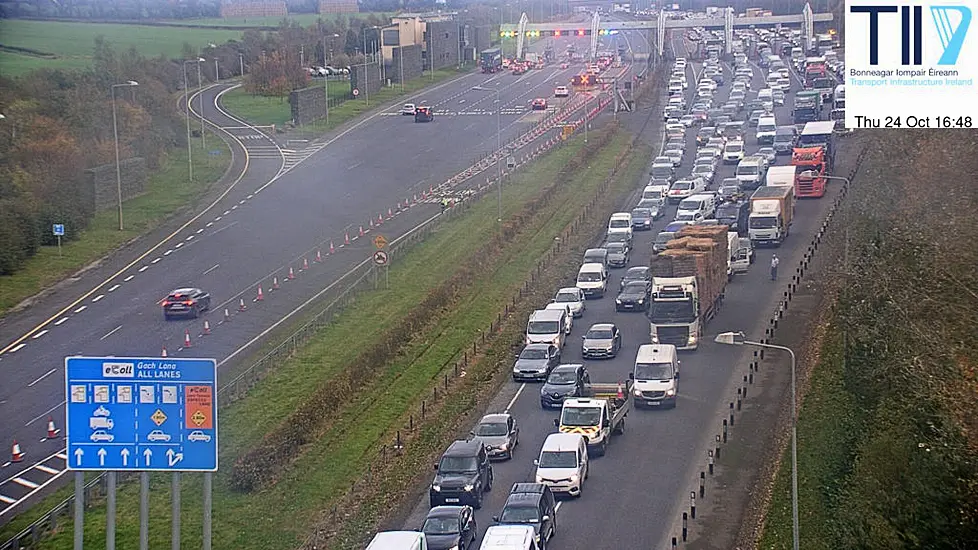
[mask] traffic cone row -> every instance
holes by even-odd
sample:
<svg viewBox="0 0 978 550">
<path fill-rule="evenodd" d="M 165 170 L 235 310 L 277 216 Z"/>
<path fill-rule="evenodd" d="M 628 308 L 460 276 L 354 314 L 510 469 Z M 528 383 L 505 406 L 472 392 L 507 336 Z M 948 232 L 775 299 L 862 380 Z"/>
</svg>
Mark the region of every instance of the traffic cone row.
<svg viewBox="0 0 978 550">
<path fill-rule="evenodd" d="M 304 270 L 308 270 L 309 268 L 308 258 L 303 258 L 303 265 L 302 269 Z"/>
<path fill-rule="evenodd" d="M 317 249 L 316 256 L 314 261 L 317 263 L 321 263 L 323 261 L 322 259 L 321 250 L 319 249 Z"/>
<path fill-rule="evenodd" d="M 259 285 L 257 289 L 257 294 L 255 300 L 256 302 L 265 300 L 264 299 L 263 290 L 261 285 Z"/>
<path fill-rule="evenodd" d="M 290 265 L 287 277 L 287 279 L 291 280 L 295 279 L 294 269 L 293 269 Z"/>
</svg>

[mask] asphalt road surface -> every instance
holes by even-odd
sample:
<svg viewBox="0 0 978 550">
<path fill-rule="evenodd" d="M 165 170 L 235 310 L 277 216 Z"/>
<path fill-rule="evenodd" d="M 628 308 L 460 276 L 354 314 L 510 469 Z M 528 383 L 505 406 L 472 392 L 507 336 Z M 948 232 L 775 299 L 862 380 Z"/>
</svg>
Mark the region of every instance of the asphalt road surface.
<svg viewBox="0 0 978 550">
<path fill-rule="evenodd" d="M 399 116 L 400 103 L 347 124 L 332 135 L 296 150 L 221 110 L 217 99 L 230 85 L 217 85 L 203 92 L 204 117 L 233 136 L 234 172 L 243 174 L 232 188 L 186 225 L 145 238 L 129 250 L 84 274 L 79 281 L 39 299 L 31 308 L 7 316 L 0 327 L 0 443 L 6 445 L 17 439 L 28 454 L 24 463 L 0 462 L 0 506 L 11 505 L 63 470 L 63 437 L 42 441 L 49 415 L 63 429 L 64 358 L 70 355 L 159 357 L 164 347 L 170 357 L 209 357 L 224 360 L 374 252 L 370 238 L 380 232 L 390 241 L 439 211 L 438 205 L 421 202 L 390 219 L 387 211 L 463 170 L 496 147 L 497 109 L 504 143 L 529 130 L 547 114 L 529 109 L 535 97 L 546 97 L 552 106 L 565 100 L 552 98 L 555 85 L 567 85 L 581 64 L 564 69 L 550 67 L 516 76 L 506 72 L 489 75 L 474 73 L 400 100 L 434 107 L 437 119 L 429 124 L 415 124 L 412 117 Z M 213 295 L 212 310 L 199 320 L 165 321 L 159 303 L 170 290 L 186 286 L 200 287 Z M 359 228 L 382 215 L 385 224 L 366 237 L 357 239 Z M 580 51 L 586 50 L 586 39 L 564 38 L 555 40 L 558 54 L 573 40 Z M 225 307 L 232 313 L 231 323 L 221 322 Z M 202 337 L 204 319 L 208 320 L 212 333 Z M 264 300 L 256 303 L 257 287 L 263 287 Z M 278 278 L 281 290 L 271 291 L 273 276 Z M 182 348 L 187 331 L 193 346 Z M 323 254 L 323 263 L 314 262 L 317 249 Z M 336 247 L 335 255 L 326 255 L 331 241 Z M 237 312 L 242 298 L 248 306 L 245 312 Z M 0 524 L 10 519 L 1 507 Z M 351 236 L 351 245 L 343 246 L 345 234 Z M 297 278 L 286 280 L 290 266 Z M 541 51 L 545 44 L 542 40 L 533 46 Z M 477 86 L 499 91 L 495 92 L 472 89 Z M 33 466 L 49 456 L 40 469 Z"/>
<path fill-rule="evenodd" d="M 727 330 L 742 330 L 749 335 L 759 336 L 784 287 L 791 266 L 797 265 L 839 188 L 830 186 L 825 198 L 798 201 L 789 237 L 780 248 L 756 250 L 756 261 L 748 273 L 735 276 L 726 288 L 726 298 L 717 316 L 710 322 L 698 350 L 680 354 L 682 376 L 677 407 L 671 410 L 634 409 L 629 413 L 625 434 L 613 437 L 606 456 L 592 460 L 590 476 L 579 499 L 562 500 L 557 517 L 558 532 L 552 546 L 564 550 L 588 550 L 596 548 L 667 548 L 678 508 L 687 502 L 695 474 L 705 462 L 707 446 L 718 429 L 719 409 L 725 409 L 738 381 L 734 366 L 746 364 L 750 350 L 714 344 L 711 336 Z M 585 315 L 577 321 L 562 353 L 562 363 L 584 363 L 593 382 L 616 382 L 628 379 L 638 346 L 650 342 L 649 324 L 644 314 L 636 312 L 615 313 L 615 291 L 602 298 L 588 301 Z M 515 415 L 520 427 L 520 443 L 512 460 L 494 463 L 494 487 L 477 516 L 480 534 L 492 523 L 491 516 L 499 513 L 513 483 L 533 480 L 535 459 L 546 436 L 554 431 L 553 422 L 560 412 L 541 410 L 538 384 L 509 383 L 494 400 L 489 412 L 507 411 Z M 606 360 L 583 360 L 580 351 L 581 337 L 591 324 L 600 322 L 615 322 L 623 333 L 623 346 L 617 358 Z M 653 237 L 674 217 L 676 206 L 671 206 L 650 232 L 636 232 L 629 266 L 648 265 Z M 683 166 L 676 171 L 678 178 L 688 174 L 696 151 L 695 130 L 687 132 L 687 148 Z M 428 509 L 427 495 L 414 507 L 404 528 L 418 530 Z M 782 260 L 782 282 L 770 281 L 768 268 L 772 252 Z M 791 124 L 790 111 L 793 95 L 789 93 L 784 106 L 775 109 L 779 124 Z M 719 105 L 725 101 L 733 75 L 731 68 L 725 66 L 726 84 L 715 94 Z M 690 62 L 688 73 L 690 95 L 694 91 L 701 65 Z M 720 165 L 712 189 L 725 177 L 733 177 L 734 165 Z M 755 67 L 753 93 L 762 88 L 765 71 Z M 679 57 L 686 53 L 684 42 L 678 36 L 669 41 Z M 746 143 L 749 153 L 757 149 L 752 127 L 747 133 Z M 612 270 L 611 282 L 615 289 L 625 269 Z M 790 163 L 790 158 L 781 156 L 775 165 Z M 575 273 L 568 273 L 567 286 L 572 286 Z M 791 92 L 801 89 L 796 78 Z M 631 203 L 621 207 L 628 212 Z"/>
</svg>

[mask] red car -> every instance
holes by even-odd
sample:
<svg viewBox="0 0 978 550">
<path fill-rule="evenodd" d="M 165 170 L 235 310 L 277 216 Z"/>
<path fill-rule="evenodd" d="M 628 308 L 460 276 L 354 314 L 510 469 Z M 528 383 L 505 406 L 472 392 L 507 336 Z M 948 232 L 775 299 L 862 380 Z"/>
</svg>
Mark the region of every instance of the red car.
<svg viewBox="0 0 978 550">
<path fill-rule="evenodd" d="M 543 98 L 537 98 L 532 101 L 532 110 L 547 110 L 547 100 Z"/>
</svg>

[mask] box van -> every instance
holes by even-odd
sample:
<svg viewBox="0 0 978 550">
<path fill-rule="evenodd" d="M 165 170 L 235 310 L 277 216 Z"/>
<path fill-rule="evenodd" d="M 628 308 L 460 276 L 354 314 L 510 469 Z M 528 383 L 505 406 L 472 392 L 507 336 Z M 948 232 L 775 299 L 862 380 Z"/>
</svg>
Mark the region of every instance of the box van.
<svg viewBox="0 0 978 550">
<path fill-rule="evenodd" d="M 756 139 L 759 144 L 773 144 L 777 130 L 776 118 L 773 116 L 761 116 L 758 120 L 758 124 L 756 130 Z"/>
<path fill-rule="evenodd" d="M 581 434 L 553 433 L 548 436 L 543 445 L 538 459 L 533 461 L 536 468 L 535 481 L 549 486 L 554 493 L 566 493 L 572 496 L 580 496 L 584 480 L 588 477 L 588 455 L 585 437 Z"/>
<path fill-rule="evenodd" d="M 584 263 L 599 263 L 605 266 L 608 266 L 608 251 L 604 248 L 592 248 L 586 250 L 584 254 Z"/>
<path fill-rule="evenodd" d="M 632 217 L 630 212 L 616 212 L 611 215 L 608 226 L 607 231 L 608 234 L 617 233 L 623 233 L 628 235 L 630 241 L 633 235 L 632 222 Z"/>
<path fill-rule="evenodd" d="M 636 407 L 646 406 L 653 407 L 665 406 L 671 408 L 675 408 L 678 391 L 679 367 L 678 353 L 675 346 L 670 344 L 648 344 L 639 346 L 633 370 L 629 377 L 633 380 L 632 391 Z"/>
<path fill-rule="evenodd" d="M 535 540 L 535 536 L 533 527 L 526 525 L 495 525 L 490 527 L 485 531 L 481 545 L 479 550 L 539 550 Z"/>
<path fill-rule="evenodd" d="M 387 531 L 377 533 L 365 550 L 428 550 L 424 533 L 413 531 Z"/>
<path fill-rule="evenodd" d="M 706 219 L 714 216 L 716 208 L 716 196 L 710 193 L 692 195 L 688 198 L 682 200 L 679 204 L 677 214 L 677 219 L 680 212 L 691 212 L 695 214 L 699 214 L 699 219 Z"/>
<path fill-rule="evenodd" d="M 602 297 L 607 289 L 608 272 L 604 264 L 598 263 L 585 263 L 580 267 L 576 282 L 576 286 L 584 292 L 586 297 Z"/>
<path fill-rule="evenodd" d="M 525 344 L 542 343 L 551 344 L 561 348 L 565 342 L 568 313 L 563 309 L 545 309 L 534 311 L 530 316 L 527 326 Z"/>
</svg>

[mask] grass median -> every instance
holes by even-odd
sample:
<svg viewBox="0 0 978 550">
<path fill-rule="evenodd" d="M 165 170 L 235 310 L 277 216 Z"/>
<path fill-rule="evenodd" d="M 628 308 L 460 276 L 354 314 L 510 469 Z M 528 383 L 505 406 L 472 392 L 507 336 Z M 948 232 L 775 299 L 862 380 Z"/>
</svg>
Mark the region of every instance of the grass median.
<svg viewBox="0 0 978 550">
<path fill-rule="evenodd" d="M 465 66 L 461 70 L 454 68 L 435 70 L 434 74 L 426 73 L 421 77 L 407 81 L 403 87 L 395 84 L 390 87 L 384 87 L 380 92 L 370 95 L 369 100 L 362 93 L 359 100 L 348 99 L 330 107 L 328 125 L 323 119 L 301 127 L 305 131 L 325 132 L 371 110 L 387 104 L 399 97 L 414 94 L 426 88 L 472 71 L 472 66 Z M 251 94 L 242 88 L 238 88 L 222 95 L 222 106 L 235 116 L 243 119 L 251 124 L 265 126 L 273 124 L 283 129 L 292 119 L 291 108 L 287 97 L 268 97 Z M 351 91 L 349 81 L 339 80 L 331 80 L 328 85 L 329 97 L 335 102 L 349 97 Z M 311 81 L 310 86 L 322 85 L 322 81 Z"/>
<path fill-rule="evenodd" d="M 24 300 L 61 281 L 88 265 L 102 258 L 126 243 L 158 227 L 163 221 L 195 202 L 224 174 L 231 160 L 230 149 L 216 136 L 209 134 L 208 147 L 202 148 L 198 139 L 193 141 L 194 182 L 188 181 L 187 166 L 187 150 L 174 147 L 166 157 L 161 168 L 149 175 L 146 193 L 123 203 L 124 231 L 118 231 L 118 215 L 116 209 L 111 208 L 98 213 L 77 239 L 63 243 L 60 253 L 57 246 L 41 247 L 36 255 L 29 259 L 19 271 L 12 275 L 0 277 L 0 317 Z M 210 151 L 220 151 L 220 155 L 210 155 Z"/>
<path fill-rule="evenodd" d="M 250 495 L 229 491 L 227 475 L 236 456 L 260 439 L 314 391 L 357 356 L 359 343 L 370 342 L 415 307 L 431 287 L 451 276 L 457 264 L 466 260 L 495 229 L 495 200 L 474 204 L 468 214 L 442 225 L 433 236 L 403 257 L 390 270 L 391 290 L 365 293 L 299 354 L 276 369 L 247 398 L 222 411 L 222 470 L 215 479 L 215 548 L 260 548 L 294 546 L 305 536 L 309 522 L 361 472 L 364 449 L 369 450 L 422 391 L 430 386 L 430 369 L 443 367 L 446 358 L 470 346 L 476 330 L 484 327 L 496 314 L 501 300 L 508 300 L 536 258 L 534 251 L 552 242 L 551 228 L 536 236 L 535 245 L 519 244 L 520 253 L 512 256 L 513 262 L 476 289 L 493 288 L 489 302 L 468 302 L 464 310 L 472 319 L 462 319 L 427 333 L 425 342 L 405 352 L 405 357 L 416 357 L 408 363 L 396 362 L 387 369 L 385 378 L 368 391 L 354 396 L 335 419 L 327 436 L 310 446 L 273 488 Z M 511 216 L 538 192 L 577 153 L 582 144 L 576 142 L 536 162 L 504 189 L 504 215 Z M 120 487 L 118 542 L 125 547 L 138 541 L 137 488 L 131 484 Z M 184 498 L 184 543 L 199 546 L 200 477 L 186 476 Z M 89 510 L 85 539 L 95 544 L 104 538 L 104 509 L 98 506 Z M 167 509 L 167 476 L 153 476 L 153 510 Z M 169 539 L 166 513 L 152 525 L 152 540 L 159 542 Z M 71 544 L 69 533 L 59 533 L 44 543 L 43 548 L 67 548 Z M 30 519 L 27 514 L 3 530 L 3 535 L 10 536 Z M 63 491 L 37 507 L 43 512 L 68 493 Z M 414 375 L 397 377 L 397 369 L 409 369 Z M 564 215 L 576 214 L 570 201 Z M 366 406 L 361 400 L 374 401 L 373 406 Z"/>
</svg>

